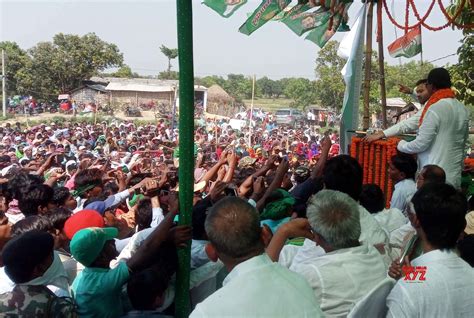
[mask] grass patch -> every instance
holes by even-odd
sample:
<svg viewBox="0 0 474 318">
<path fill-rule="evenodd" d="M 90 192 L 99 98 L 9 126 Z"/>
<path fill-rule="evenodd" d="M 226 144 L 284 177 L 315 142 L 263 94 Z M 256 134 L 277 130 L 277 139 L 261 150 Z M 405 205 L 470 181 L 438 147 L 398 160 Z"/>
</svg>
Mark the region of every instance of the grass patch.
<svg viewBox="0 0 474 318">
<path fill-rule="evenodd" d="M 276 99 L 258 98 L 254 100 L 254 107 L 257 108 L 261 108 L 265 111 L 271 111 L 273 112 L 279 109 L 288 108 L 290 107 L 290 105 L 293 101 L 292 99 L 280 98 Z M 243 100 L 243 101 L 247 107 L 250 107 L 251 103 L 251 99 L 245 99 L 247 100 Z"/>
</svg>

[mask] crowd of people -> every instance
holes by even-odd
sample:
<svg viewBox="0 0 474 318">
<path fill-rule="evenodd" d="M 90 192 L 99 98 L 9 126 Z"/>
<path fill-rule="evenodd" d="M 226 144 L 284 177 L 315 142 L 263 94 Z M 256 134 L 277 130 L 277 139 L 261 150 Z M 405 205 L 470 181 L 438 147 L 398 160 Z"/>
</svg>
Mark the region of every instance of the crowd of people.
<svg viewBox="0 0 474 318">
<path fill-rule="evenodd" d="M 0 129 L 0 317 L 140 317 L 173 315 L 175 309 L 177 250 L 191 244 L 190 281 L 191 317 L 313 317 L 349 315 L 403 317 L 469 317 L 474 310 L 471 290 L 474 283 L 474 211 L 474 201 L 459 190 L 461 166 L 421 154 L 418 159 L 410 151 L 400 152 L 388 160 L 389 175 L 395 186 L 389 209 L 385 205 L 385 194 L 376 184 L 363 184 L 363 170 L 357 160 L 347 155 L 339 155 L 338 134 L 307 125 L 301 128 L 282 127 L 267 119 L 252 131 L 236 131 L 224 120 L 207 119 L 204 125 L 196 127 L 194 145 L 194 190 L 191 226 L 177 225 L 180 210 L 178 173 L 180 159 L 178 131 L 162 120 L 153 125 L 137 126 L 129 122 L 104 122 L 96 125 L 73 122 L 52 122 L 34 127 L 7 124 Z M 420 132 L 434 120 L 435 105 L 421 115 L 426 121 L 418 127 Z M 367 137 L 367 142 L 382 138 L 382 132 Z M 408 150 L 416 140 L 398 146 Z M 429 85 L 439 85 L 435 78 L 428 76 Z"/>
</svg>

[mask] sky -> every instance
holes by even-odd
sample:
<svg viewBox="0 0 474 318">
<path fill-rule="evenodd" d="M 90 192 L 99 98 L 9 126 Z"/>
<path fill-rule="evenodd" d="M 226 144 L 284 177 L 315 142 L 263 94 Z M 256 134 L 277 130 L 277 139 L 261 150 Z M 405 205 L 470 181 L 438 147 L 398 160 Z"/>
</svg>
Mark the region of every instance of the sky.
<svg viewBox="0 0 474 318">
<path fill-rule="evenodd" d="M 0 0 L 0 41 L 15 41 L 24 49 L 30 48 L 40 41 L 51 41 L 53 36 L 59 32 L 82 35 L 94 31 L 102 40 L 116 44 L 124 55 L 124 62 L 131 67 L 134 72 L 145 75 L 156 75 L 167 68 L 167 60 L 159 50 L 161 44 L 171 47 L 177 47 L 176 14 L 176 0 L 94 0 L 58 0 L 54 1 L 32 0 Z M 231 17 L 227 19 L 221 17 L 198 0 L 193 0 L 194 46 L 194 67 L 196 76 L 220 75 L 224 76 L 231 73 L 269 77 L 275 79 L 286 77 L 302 77 L 315 79 L 314 68 L 319 48 L 313 43 L 300 38 L 281 22 L 269 22 L 250 36 L 243 35 L 237 31 L 240 26 L 259 4 L 261 0 L 251 0 Z M 429 61 L 455 54 L 462 36 L 460 31 L 449 28 L 434 33 L 423 28 L 422 34 L 423 44 L 423 60 Z M 386 61 L 390 64 L 398 64 L 420 59 L 420 57 L 396 59 L 389 57 L 386 47 L 396 38 L 394 26 L 384 13 L 383 24 L 385 53 Z M 387 0 L 398 22 L 403 25 L 405 0 Z M 435 26 L 444 24 L 445 20 L 436 4 L 426 23 Z M 415 0 L 421 16 L 423 16 L 432 0 Z M 436 66 L 457 63 L 457 55 L 433 62 Z M 360 0 L 355 0 L 349 11 L 349 17 L 354 16 L 362 5 Z M 340 41 L 345 33 L 338 33 L 332 38 Z M 174 70 L 178 69 L 176 59 L 173 63 Z M 374 31 L 374 47 L 377 47 Z M 401 35 L 402 31 L 398 29 L 397 34 Z M 442 0 L 446 5 L 450 1 Z M 354 18 L 348 24 L 354 23 Z M 414 17 L 410 22 L 415 22 Z"/>
</svg>

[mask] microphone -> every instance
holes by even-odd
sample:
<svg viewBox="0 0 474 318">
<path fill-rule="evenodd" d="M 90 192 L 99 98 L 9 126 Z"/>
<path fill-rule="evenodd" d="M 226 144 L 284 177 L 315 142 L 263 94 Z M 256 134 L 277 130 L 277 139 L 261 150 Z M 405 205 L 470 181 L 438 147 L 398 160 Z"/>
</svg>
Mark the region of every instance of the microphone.
<svg viewBox="0 0 474 318">
<path fill-rule="evenodd" d="M 416 110 L 416 106 L 412 103 L 410 102 L 399 111 L 393 118 L 396 118 L 396 121 L 397 123 L 401 115 L 412 111 Z"/>
</svg>

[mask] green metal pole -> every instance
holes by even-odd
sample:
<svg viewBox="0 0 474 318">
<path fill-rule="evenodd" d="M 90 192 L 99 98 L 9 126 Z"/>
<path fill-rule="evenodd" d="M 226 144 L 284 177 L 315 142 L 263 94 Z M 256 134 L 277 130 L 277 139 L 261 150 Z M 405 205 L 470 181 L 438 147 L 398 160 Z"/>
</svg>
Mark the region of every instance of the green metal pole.
<svg viewBox="0 0 474 318">
<path fill-rule="evenodd" d="M 179 164 L 179 198 L 180 206 L 179 225 L 191 225 L 194 176 L 194 84 L 193 59 L 193 36 L 192 13 L 192 0 L 177 0 L 177 25 L 178 43 L 179 75 L 179 147 L 180 153 Z M 178 265 L 175 302 L 176 306 L 176 318 L 183 318 L 188 317 L 190 310 L 189 288 L 190 268 L 190 241 L 185 249 L 178 249 L 178 256 L 179 260 Z"/>
</svg>

